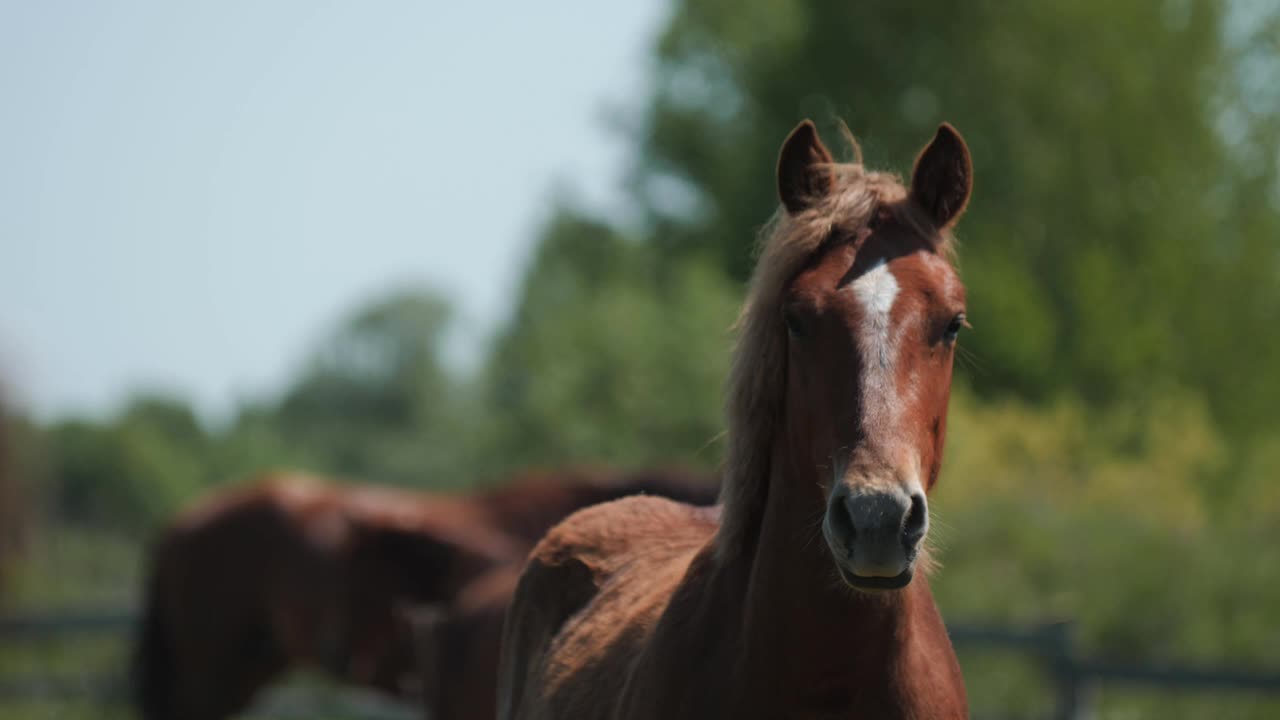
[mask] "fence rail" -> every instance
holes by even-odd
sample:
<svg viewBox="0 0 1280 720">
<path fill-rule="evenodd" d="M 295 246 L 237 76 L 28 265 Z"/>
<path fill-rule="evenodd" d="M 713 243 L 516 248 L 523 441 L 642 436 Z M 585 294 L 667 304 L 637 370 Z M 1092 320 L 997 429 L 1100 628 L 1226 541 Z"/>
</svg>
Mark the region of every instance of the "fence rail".
<svg viewBox="0 0 1280 720">
<path fill-rule="evenodd" d="M 1093 717 L 1091 700 L 1095 690 L 1102 685 L 1188 691 L 1242 691 L 1280 694 L 1280 671 L 1264 671 L 1252 668 L 1212 667 L 1172 664 L 1136 664 L 1082 656 L 1074 645 L 1074 623 L 1068 620 L 1019 627 L 958 623 L 948 624 L 949 633 L 956 647 L 986 646 L 1020 651 L 1036 658 L 1055 689 L 1053 720 L 1087 720 Z"/>
<path fill-rule="evenodd" d="M 254 705 L 250 717 L 273 720 L 309 720 L 317 716 L 366 720 L 418 720 L 423 715 L 419 710 L 365 691 L 355 690 L 322 692 L 306 687 L 289 686 L 273 689 Z M 108 609 L 83 612 L 60 612 L 0 617 L 0 647 L 20 643 L 33 643 L 104 634 L 127 635 L 133 633 L 138 617 L 137 613 L 128 609 Z M 127 702 L 127 681 L 125 673 L 97 675 L 55 675 L 47 673 L 0 674 L 0 701 L 84 701 Z"/>
<path fill-rule="evenodd" d="M 1087 720 L 1092 717 L 1091 695 L 1101 685 L 1203 691 L 1259 692 L 1280 695 L 1280 672 L 1255 669 L 1166 664 L 1134 664 L 1082 656 L 1074 645 L 1074 624 L 1068 620 L 1023 626 L 1008 626 L 972 623 L 949 623 L 948 631 L 957 648 L 986 647 L 1020 652 L 1036 658 L 1055 690 L 1052 720 Z M 109 610 L 0 617 L 0 645 L 15 641 L 35 641 L 97 633 L 131 633 L 138 616 L 129 609 Z M 51 698 L 65 699 L 80 698 L 120 699 L 124 685 L 122 677 L 61 677 L 35 674 L 0 677 L 0 700 Z M 356 717 L 394 720 L 406 717 L 404 709 L 378 702 L 361 693 L 345 695 L 338 703 L 349 708 Z M 305 691 L 287 690 L 273 694 L 264 706 L 270 716 L 279 718 L 306 717 L 308 704 Z"/>
</svg>

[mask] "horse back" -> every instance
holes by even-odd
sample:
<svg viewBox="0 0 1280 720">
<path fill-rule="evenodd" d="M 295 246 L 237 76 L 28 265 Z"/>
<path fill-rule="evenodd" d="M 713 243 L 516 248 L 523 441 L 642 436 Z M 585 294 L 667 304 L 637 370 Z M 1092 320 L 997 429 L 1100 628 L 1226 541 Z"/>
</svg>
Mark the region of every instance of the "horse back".
<svg viewBox="0 0 1280 720">
<path fill-rule="evenodd" d="M 534 549 L 517 587 L 504 632 L 499 684 L 499 718 L 528 720 L 565 717 L 584 718 L 597 717 L 623 694 L 631 666 L 694 558 L 706 546 L 718 527 L 716 509 L 697 508 L 657 497 L 637 495 L 579 510 L 552 529 Z"/>
</svg>

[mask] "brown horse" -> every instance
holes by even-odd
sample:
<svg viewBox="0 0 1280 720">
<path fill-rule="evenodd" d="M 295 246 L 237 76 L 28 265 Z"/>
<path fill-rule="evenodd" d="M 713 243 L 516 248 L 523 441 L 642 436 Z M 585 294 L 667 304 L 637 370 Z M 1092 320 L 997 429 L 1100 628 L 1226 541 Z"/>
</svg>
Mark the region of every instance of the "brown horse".
<svg viewBox="0 0 1280 720">
<path fill-rule="evenodd" d="M 421 691 L 426 720 L 490 720 L 494 719 L 497 696 L 497 675 L 504 619 L 523 566 L 521 562 L 499 568 L 472 583 L 460 593 L 450 607 L 428 606 L 415 608 L 406 614 L 406 621 L 418 651 L 418 671 L 422 680 Z"/>
<path fill-rule="evenodd" d="M 622 474 L 580 470 L 526 475 L 505 486 L 472 495 L 441 495 L 377 487 L 329 484 L 304 475 L 274 474 L 199 502 L 176 519 L 153 547 L 142 626 L 135 659 L 135 698 L 146 720 L 212 720 L 228 717 L 246 708 L 260 689 L 291 667 L 315 667 L 344 682 L 369 687 L 409 699 L 416 696 L 415 648 L 400 617 L 406 606 L 426 604 L 446 608 L 476 592 L 476 581 L 500 568 L 518 566 L 544 531 L 577 508 L 639 492 L 665 493 L 688 501 L 712 501 L 715 483 L 679 472 Z M 496 655 L 486 669 L 496 675 Z"/>
<path fill-rule="evenodd" d="M 580 511 L 552 530 L 533 552 L 508 615 L 501 660 L 499 718 L 576 718 L 963 718 L 968 708 L 960 670 L 921 568 L 928 521 L 925 495 L 938 479 L 956 336 L 965 323 L 965 292 L 949 259 L 950 230 L 968 203 L 972 172 L 968 149 L 954 129 L 944 124 L 916 161 L 909 190 L 892 176 L 834 162 L 807 120 L 783 144 L 777 175 L 783 209 L 767 234 L 743 312 L 728 393 L 729 449 L 720 510 L 697 509 L 656 498 L 627 499 Z"/>
</svg>

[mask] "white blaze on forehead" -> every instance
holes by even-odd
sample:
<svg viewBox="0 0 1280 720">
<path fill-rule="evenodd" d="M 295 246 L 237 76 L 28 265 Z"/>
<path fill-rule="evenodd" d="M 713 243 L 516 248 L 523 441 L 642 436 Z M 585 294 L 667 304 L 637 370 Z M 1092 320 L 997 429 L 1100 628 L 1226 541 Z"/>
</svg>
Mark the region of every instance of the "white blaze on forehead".
<svg viewBox="0 0 1280 720">
<path fill-rule="evenodd" d="M 857 338 L 862 367 L 861 387 L 864 425 L 868 428 L 878 427 L 891 433 L 896 423 L 898 401 L 894 368 L 897 345 L 895 334 L 891 326 L 892 309 L 899 292 L 899 284 L 883 257 L 849 285 L 847 291 L 852 292 L 861 306 L 863 316 Z"/>
<path fill-rule="evenodd" d="M 890 364 L 890 315 L 899 290 L 897 281 L 883 258 L 851 284 L 851 288 L 860 302 L 864 311 L 863 332 L 863 358 L 886 370 Z"/>
</svg>

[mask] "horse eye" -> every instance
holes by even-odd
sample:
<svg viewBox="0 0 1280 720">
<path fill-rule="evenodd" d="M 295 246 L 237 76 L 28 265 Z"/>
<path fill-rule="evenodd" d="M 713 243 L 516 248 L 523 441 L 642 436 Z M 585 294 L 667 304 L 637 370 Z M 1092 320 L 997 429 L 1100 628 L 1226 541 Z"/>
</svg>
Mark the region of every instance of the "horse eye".
<svg viewBox="0 0 1280 720">
<path fill-rule="evenodd" d="M 944 332 L 944 341 L 950 344 L 955 342 L 960 331 L 963 327 L 967 326 L 967 320 L 964 313 L 959 313 L 950 321 Z"/>
</svg>

